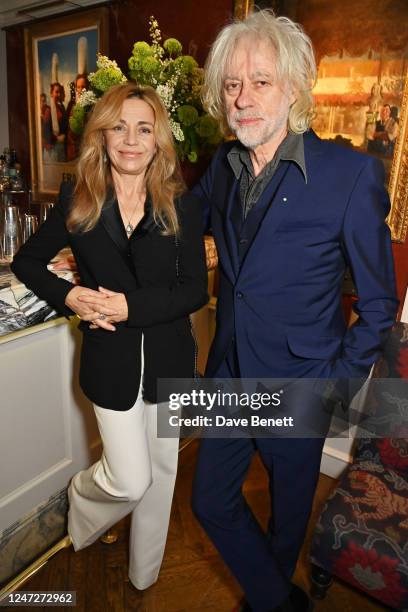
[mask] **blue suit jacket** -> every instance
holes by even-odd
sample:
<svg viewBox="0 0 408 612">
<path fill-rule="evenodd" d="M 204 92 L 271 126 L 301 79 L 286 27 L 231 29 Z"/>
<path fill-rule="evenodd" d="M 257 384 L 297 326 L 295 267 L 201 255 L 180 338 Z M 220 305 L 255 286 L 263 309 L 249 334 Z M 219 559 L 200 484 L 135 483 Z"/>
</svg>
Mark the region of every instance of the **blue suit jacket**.
<svg viewBox="0 0 408 612">
<path fill-rule="evenodd" d="M 241 377 L 331 377 L 335 378 L 366 377 L 372 365 L 381 353 L 381 348 L 394 321 L 398 304 L 396 296 L 390 233 L 385 221 L 391 204 L 384 186 L 384 173 L 382 163 L 376 159 L 321 140 L 311 131 L 304 135 L 304 142 L 307 183 L 298 165 L 291 163 L 276 192 L 264 192 L 263 197 L 271 198 L 270 204 L 241 266 L 239 262 L 231 216 L 232 207 L 239 206 L 237 181 L 226 156 L 233 143 L 222 144 L 208 170 L 194 190 L 204 204 L 206 224 L 212 227 L 219 255 L 220 283 L 217 311 L 216 335 L 209 355 L 207 376 L 214 375 L 235 338 Z M 359 316 L 358 322 L 348 329 L 343 315 L 341 297 L 343 278 L 347 264 L 351 267 L 359 298 L 356 308 Z"/>
</svg>

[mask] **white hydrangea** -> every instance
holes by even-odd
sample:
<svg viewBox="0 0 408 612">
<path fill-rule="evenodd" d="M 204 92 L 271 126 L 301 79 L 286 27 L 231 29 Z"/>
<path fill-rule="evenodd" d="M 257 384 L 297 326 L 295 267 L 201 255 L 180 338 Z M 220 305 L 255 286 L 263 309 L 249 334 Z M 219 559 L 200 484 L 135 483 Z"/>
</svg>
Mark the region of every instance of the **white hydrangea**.
<svg viewBox="0 0 408 612">
<path fill-rule="evenodd" d="M 81 106 L 88 106 L 96 104 L 97 98 L 95 94 L 92 90 L 84 90 L 86 89 L 82 90 L 80 94 L 79 93 L 78 104 Z"/>
<path fill-rule="evenodd" d="M 160 97 L 165 107 L 168 111 L 172 111 L 173 102 L 174 88 L 169 81 L 164 84 L 159 84 L 156 89 L 156 91 Z"/>
<path fill-rule="evenodd" d="M 120 70 L 116 61 L 110 59 L 106 56 L 99 54 L 98 53 L 97 60 L 97 65 L 98 69 L 112 68 Z"/>
<path fill-rule="evenodd" d="M 169 121 L 173 135 L 176 140 L 180 142 L 184 142 L 184 134 L 179 123 L 175 121 L 170 117 L 169 116 Z"/>
</svg>

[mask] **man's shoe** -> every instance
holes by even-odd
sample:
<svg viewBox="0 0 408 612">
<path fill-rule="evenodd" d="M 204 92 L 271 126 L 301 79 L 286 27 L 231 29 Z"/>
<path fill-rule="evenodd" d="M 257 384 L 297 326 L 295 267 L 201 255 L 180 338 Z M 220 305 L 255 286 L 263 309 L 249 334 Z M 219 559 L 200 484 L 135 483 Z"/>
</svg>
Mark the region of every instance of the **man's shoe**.
<svg viewBox="0 0 408 612">
<path fill-rule="evenodd" d="M 313 602 L 302 588 L 297 585 L 292 583 L 292 586 L 289 598 L 293 608 L 294 612 L 312 612 L 314 608 Z"/>
<path fill-rule="evenodd" d="M 298 586 L 292 583 L 291 588 L 289 595 L 285 601 L 277 607 L 270 612 L 312 612 L 314 608 L 314 604 L 305 591 Z"/>
<path fill-rule="evenodd" d="M 234 608 L 232 612 L 252 612 L 252 610 L 249 604 L 246 599 L 244 599 L 235 607 Z"/>
<path fill-rule="evenodd" d="M 285 602 L 276 608 L 271 609 L 269 612 L 296 612 L 288 596 Z M 234 608 L 232 612 L 253 612 L 253 611 L 246 599 L 243 599 L 238 606 Z"/>
<path fill-rule="evenodd" d="M 271 612 L 312 612 L 314 608 L 314 605 L 312 601 L 308 596 L 306 592 L 297 585 L 292 583 L 290 594 L 284 602 L 277 607 L 272 609 Z M 246 599 L 243 599 L 239 606 L 232 612 L 251 612 L 252 610 Z"/>
</svg>

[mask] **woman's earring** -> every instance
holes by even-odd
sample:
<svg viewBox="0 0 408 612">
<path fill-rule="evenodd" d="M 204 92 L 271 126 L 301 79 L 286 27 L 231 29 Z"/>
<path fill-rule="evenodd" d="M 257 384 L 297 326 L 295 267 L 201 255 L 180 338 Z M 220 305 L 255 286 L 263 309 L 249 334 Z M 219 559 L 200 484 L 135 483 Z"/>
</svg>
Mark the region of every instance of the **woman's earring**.
<svg viewBox="0 0 408 612">
<path fill-rule="evenodd" d="M 103 162 L 106 164 L 108 160 L 108 157 L 105 149 L 103 156 Z"/>
</svg>

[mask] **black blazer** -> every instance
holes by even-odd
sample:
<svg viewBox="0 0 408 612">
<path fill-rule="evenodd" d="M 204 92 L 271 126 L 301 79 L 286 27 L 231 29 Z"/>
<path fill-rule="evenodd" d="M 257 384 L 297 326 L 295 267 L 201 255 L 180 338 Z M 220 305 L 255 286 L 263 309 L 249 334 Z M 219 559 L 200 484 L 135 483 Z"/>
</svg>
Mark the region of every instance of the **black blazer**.
<svg viewBox="0 0 408 612">
<path fill-rule="evenodd" d="M 65 304 L 66 295 L 73 288 L 72 284 L 47 270 L 47 264 L 61 248 L 69 245 L 75 257 L 82 286 L 97 290 L 99 286 L 126 294 L 129 311 L 128 321 L 115 324 L 116 332 L 89 328 L 89 323 L 81 321 L 79 327 L 83 333 L 80 373 L 80 384 L 87 397 L 99 406 L 115 410 L 127 410 L 134 404 L 140 384 L 141 366 L 141 339 L 144 334 L 144 399 L 153 402 L 157 400 L 157 378 L 190 378 L 194 372 L 195 345 L 188 316 L 207 302 L 207 276 L 202 228 L 202 214 L 199 200 L 192 193 L 186 193 L 177 200 L 176 205 L 181 231 L 177 245 L 174 236 L 163 236 L 153 218 L 150 204 L 146 204 L 146 212 L 129 241 L 126 235 L 115 198 L 112 194 L 105 202 L 99 221 L 92 230 L 82 233 L 69 233 L 64 222 L 72 200 L 72 184 L 62 184 L 58 205 L 54 207 L 50 217 L 20 249 L 11 266 L 16 276 L 38 295 L 67 317 L 74 314 Z M 177 257 L 179 264 L 179 276 L 176 272 Z"/>
</svg>

